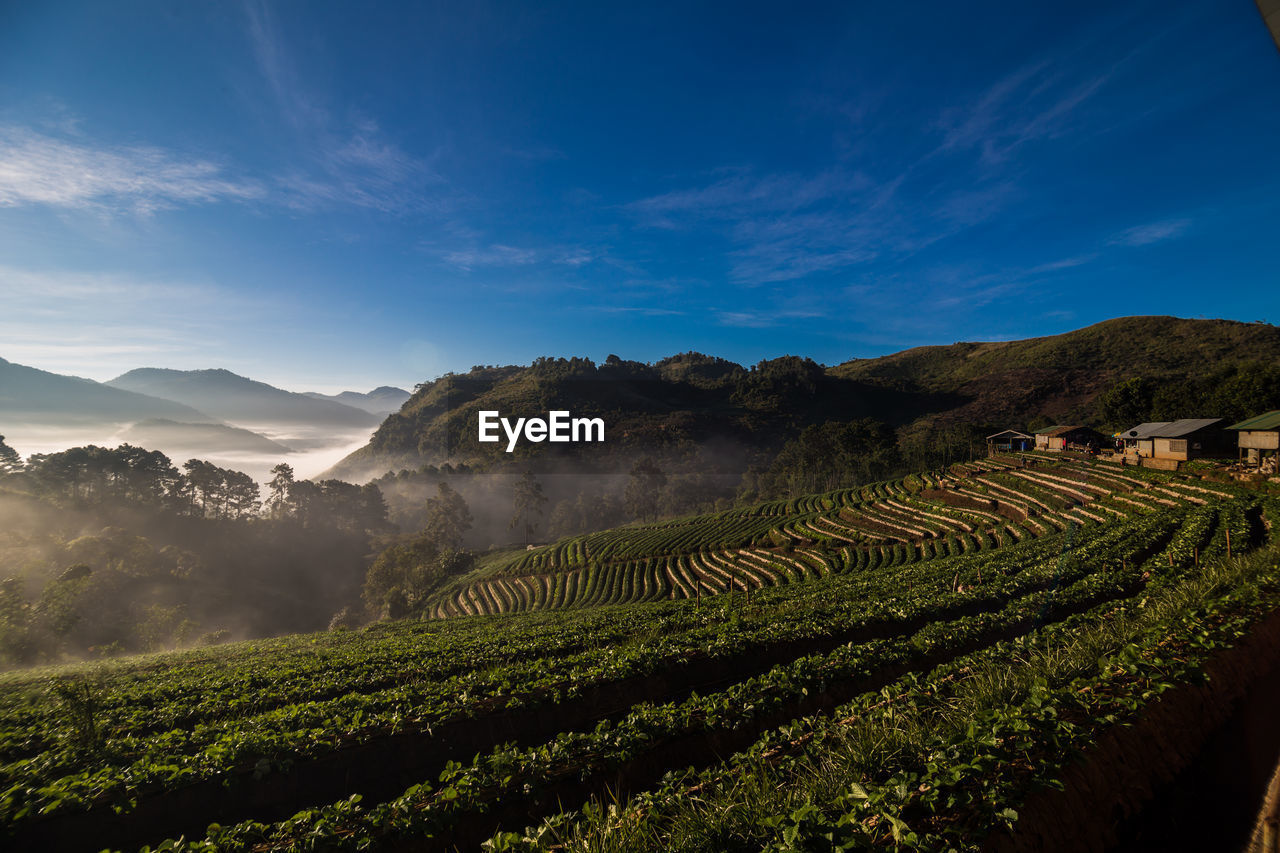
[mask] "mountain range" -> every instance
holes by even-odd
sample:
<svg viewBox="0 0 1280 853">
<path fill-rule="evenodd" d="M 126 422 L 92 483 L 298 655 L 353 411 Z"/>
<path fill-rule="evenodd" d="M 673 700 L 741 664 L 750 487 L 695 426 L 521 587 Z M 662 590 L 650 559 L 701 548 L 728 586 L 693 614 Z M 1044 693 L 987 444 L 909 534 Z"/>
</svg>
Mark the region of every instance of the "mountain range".
<svg viewBox="0 0 1280 853">
<path fill-rule="evenodd" d="M 525 464 L 532 457 L 577 456 L 608 469 L 611 453 L 680 453 L 696 447 L 732 445 L 739 456 L 772 451 L 806 425 L 871 416 L 907 434 L 956 426 L 1027 429 L 1059 421 L 1100 422 L 1099 396 L 1125 378 L 1140 377 L 1155 388 L 1181 389 L 1237 365 L 1280 365 L 1280 328 L 1269 324 L 1150 316 L 1117 318 L 1063 334 L 1015 341 L 971 342 L 919 347 L 880 357 L 851 360 L 828 368 L 792 355 L 747 367 L 699 353 L 685 353 L 648 364 L 612 357 L 598 365 L 586 359 L 540 359 L 528 366 L 482 367 L 422 384 L 399 411 L 388 416 L 367 444 L 330 469 L 330 475 L 350 477 L 449 461 L 486 465 Z M 476 439 L 477 410 L 496 409 L 507 417 L 533 417 L 554 409 L 605 418 L 609 451 L 572 445 L 526 445 L 508 457 L 500 444 L 480 444 Z M 1222 416 L 1196 411 L 1177 416 Z"/>
<path fill-rule="evenodd" d="M 329 399 L 319 399 L 300 393 L 288 391 L 220 369 L 186 371 L 155 368 L 141 368 L 132 370 L 105 383 L 111 387 L 175 401 L 204 411 L 220 420 L 250 427 L 261 424 L 351 428 L 377 425 L 381 418 L 371 412 Z"/>
<path fill-rule="evenodd" d="M 1058 421 L 1100 422 L 1099 397 L 1124 379 L 1141 378 L 1148 396 L 1162 394 L 1176 407 L 1178 390 L 1213 381 L 1237 365 L 1280 365 L 1280 329 L 1269 324 L 1167 317 L 1124 317 L 1058 335 L 1021 340 L 926 346 L 826 367 L 792 355 L 747 366 L 689 351 L 648 364 L 611 356 L 599 365 L 585 358 L 541 358 L 526 366 L 478 367 L 419 385 L 413 394 L 388 386 L 333 395 L 291 392 L 223 370 L 136 369 L 103 383 L 0 361 L 0 432 L 17 424 L 61 426 L 108 424 L 130 428 L 120 438 L 141 443 L 160 439 L 192 449 L 207 441 L 226 450 L 277 454 L 377 426 L 368 443 L 333 466 L 327 475 L 354 479 L 442 462 L 517 468 L 534 459 L 569 460 L 572 469 L 616 473 L 627 460 L 641 454 L 732 457 L 736 468 L 746 459 L 765 458 L 807 425 L 869 417 L 887 423 L 902 435 L 952 427 L 1032 428 Z M 476 441 L 476 411 L 494 409 L 506 417 L 535 417 L 554 409 L 606 420 L 605 445 L 524 444 L 508 456 L 503 445 Z M 1266 376 L 1250 398 L 1263 405 L 1271 392 Z M 1222 416 L 1221 412 L 1177 411 L 1175 417 Z M 271 438 L 247 431 L 274 426 Z"/>
<path fill-rule="evenodd" d="M 335 395 L 328 395 L 315 392 L 304 392 L 306 396 L 316 399 L 333 401 L 366 411 L 377 416 L 383 417 L 398 410 L 411 395 L 408 391 L 392 386 L 380 386 L 367 393 L 344 391 Z"/>
<path fill-rule="evenodd" d="M 86 379 L 58 374 L 9 362 L 0 357 L 0 418 L 4 427 L 18 422 L 61 426 L 106 423 L 124 423 L 156 418 L 187 422 L 208 422 L 212 417 L 195 407 L 135 390 L 114 387 Z"/>
</svg>

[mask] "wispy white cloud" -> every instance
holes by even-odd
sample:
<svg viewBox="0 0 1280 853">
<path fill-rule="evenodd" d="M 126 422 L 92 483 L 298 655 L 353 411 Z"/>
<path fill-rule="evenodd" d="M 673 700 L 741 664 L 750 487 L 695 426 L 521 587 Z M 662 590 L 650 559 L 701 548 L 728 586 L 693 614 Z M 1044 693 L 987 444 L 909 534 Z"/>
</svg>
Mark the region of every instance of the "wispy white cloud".
<svg viewBox="0 0 1280 853">
<path fill-rule="evenodd" d="M 470 271 L 477 267 L 500 267 L 527 266 L 537 263 L 541 257 L 541 252 L 535 249 L 519 248 L 494 243 L 488 247 L 458 250 L 450 250 L 442 253 L 440 257 L 446 263 L 464 271 Z"/>
<path fill-rule="evenodd" d="M 745 328 L 768 328 L 786 324 L 790 321 L 809 319 L 823 316 L 823 312 L 808 310 L 784 310 L 750 310 L 720 311 L 715 314 L 716 321 L 721 325 Z"/>
<path fill-rule="evenodd" d="M 1191 224 L 1191 219 L 1174 219 L 1150 223 L 1126 229 L 1114 235 L 1108 242 L 1113 245 L 1136 247 L 1144 246 L 1161 242 L 1178 237 L 1187 231 Z"/>
<path fill-rule="evenodd" d="M 105 147 L 73 138 L 51 136 L 22 127 L 0 126 L 0 207 L 36 205 L 67 209 L 125 209 L 144 214 L 176 206 L 259 199 L 266 193 L 259 182 L 228 175 L 220 164 L 149 146 Z"/>
<path fill-rule="evenodd" d="M 1116 65 L 1078 76 L 1060 55 L 1014 69 L 940 112 L 932 123 L 924 121 L 925 136 L 916 144 L 900 139 L 889 149 L 864 141 L 849 158 L 836 157 L 832 164 L 809 173 L 759 174 L 741 167 L 701 183 L 642 198 L 624 206 L 642 225 L 669 230 L 707 231 L 729 243 L 724 253 L 731 282 L 756 285 L 893 265 L 937 243 L 1004 216 L 1032 196 L 1020 150 L 1029 144 L 1056 140 L 1090 126 L 1092 104 L 1116 74 Z M 869 105 L 855 116 L 858 124 L 874 127 Z"/>
<path fill-rule="evenodd" d="M 0 357 L 54 371 L 82 375 L 89 370 L 100 380 L 145 363 L 167 363 L 201 354 L 218 361 L 226 355 L 226 330 L 249 325 L 253 318 L 272 313 L 246 295 L 231 293 L 215 285 L 159 280 L 114 273 L 88 273 L 54 269 L 32 270 L 0 265 L 0 292 L 5 293 L 5 311 L 0 312 Z"/>
<path fill-rule="evenodd" d="M 935 206 L 934 211 L 940 218 L 960 226 L 972 226 L 991 219 L 1025 194 L 1014 181 L 1002 181 L 996 184 L 967 186 L 956 191 Z"/>
<path fill-rule="evenodd" d="M 442 249 L 432 245 L 424 246 L 424 250 L 437 257 L 446 264 L 464 272 L 469 272 L 479 268 L 524 267 L 539 265 L 550 265 L 577 268 L 601 258 L 599 251 L 584 247 L 518 247 L 495 243 L 490 245 Z"/>
<path fill-rule="evenodd" d="M 864 173 L 833 169 L 809 175 L 790 173 L 757 175 L 741 171 L 706 184 L 652 196 L 628 204 L 625 208 L 647 226 L 667 229 L 712 227 L 732 244 L 726 256 L 732 281 L 750 285 L 792 280 L 869 261 L 882 250 L 891 230 L 884 209 L 900 185 L 897 180 L 877 184 Z"/>
<path fill-rule="evenodd" d="M 633 314 L 641 316 L 683 316 L 686 312 L 681 310 L 642 306 L 616 305 L 589 305 L 582 307 L 582 310 L 592 313 L 619 314 Z"/>
<path fill-rule="evenodd" d="M 275 18 L 267 4 L 258 0 L 247 0 L 244 4 L 251 44 L 258 67 L 273 97 L 280 114 L 298 130 L 305 132 L 326 124 L 329 119 L 327 111 L 316 102 L 308 87 L 304 85 L 295 63 L 277 30 Z"/>
<path fill-rule="evenodd" d="M 296 142 L 293 150 L 303 156 L 277 183 L 287 205 L 303 210 L 348 205 L 392 213 L 446 209 L 451 203 L 441 188 L 444 182 L 427 161 L 407 152 L 384 136 L 377 122 L 361 114 L 339 119 L 327 105 L 325 97 L 305 81 L 268 5 L 260 0 L 246 0 L 247 30 L 257 66 L 270 94 L 273 108 L 285 121 Z M 428 195 L 427 187 L 433 187 L 438 191 Z"/>
<path fill-rule="evenodd" d="M 838 170 L 808 176 L 792 173 L 763 175 L 739 174 L 724 178 L 705 186 L 672 191 L 632 202 L 625 207 L 637 215 L 647 224 L 660 227 L 673 227 L 677 218 L 733 219 L 745 213 L 798 211 L 833 197 L 866 190 L 871 182 L 866 175 Z"/>
<path fill-rule="evenodd" d="M 1032 267 L 1028 272 L 1033 275 L 1040 275 L 1070 269 L 1088 264 L 1097 258 L 1097 254 L 1086 254 L 1084 255 L 1074 256 L 1046 262 Z"/>
<path fill-rule="evenodd" d="M 944 138 L 938 151 L 977 149 L 983 162 L 989 165 L 998 165 L 1008 160 L 1019 147 L 1029 142 L 1058 138 L 1079 127 L 1076 110 L 1104 88 L 1111 75 L 1107 72 L 1071 82 L 1046 59 L 1017 69 L 994 82 L 972 104 L 949 107 L 937 121 Z"/>
</svg>

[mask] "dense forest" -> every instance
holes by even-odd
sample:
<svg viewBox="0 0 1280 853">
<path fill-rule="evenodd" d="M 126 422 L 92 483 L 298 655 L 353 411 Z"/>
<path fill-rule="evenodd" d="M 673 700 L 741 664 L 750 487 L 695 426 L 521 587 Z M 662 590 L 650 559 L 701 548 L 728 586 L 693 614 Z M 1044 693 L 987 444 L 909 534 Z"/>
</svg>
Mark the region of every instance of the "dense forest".
<svg viewBox="0 0 1280 853">
<path fill-rule="evenodd" d="M 0 661 L 10 665 L 56 660 L 66 656 L 102 656 L 326 627 L 343 608 L 357 602 L 377 537 L 390 532 L 386 505 L 376 485 L 359 486 L 334 480 L 295 480 L 287 464 L 278 466 L 264 500 L 259 485 L 247 475 L 193 459 L 179 468 L 161 453 L 127 445 L 113 449 L 91 446 L 32 456 L 24 462 L 0 440 Z"/>
</svg>

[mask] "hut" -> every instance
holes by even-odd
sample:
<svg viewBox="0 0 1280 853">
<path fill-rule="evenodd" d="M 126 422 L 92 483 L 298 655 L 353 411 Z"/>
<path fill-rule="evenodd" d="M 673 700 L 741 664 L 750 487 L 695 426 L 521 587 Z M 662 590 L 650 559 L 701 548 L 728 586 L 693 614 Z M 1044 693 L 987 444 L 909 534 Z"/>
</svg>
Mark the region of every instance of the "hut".
<svg viewBox="0 0 1280 853">
<path fill-rule="evenodd" d="M 1276 472 L 1280 458 L 1280 410 L 1274 410 L 1226 427 L 1226 431 L 1236 431 L 1238 451 L 1240 460 L 1251 466 L 1256 466 L 1265 471 Z"/>
<path fill-rule="evenodd" d="M 1009 428 L 1003 431 L 986 437 L 989 456 L 999 452 L 1023 452 L 1031 450 L 1035 445 L 1035 437 Z"/>
<path fill-rule="evenodd" d="M 1199 419 L 1178 419 L 1149 432 L 1152 458 L 1183 461 L 1204 457 L 1221 456 L 1230 452 L 1230 437 L 1224 431 L 1224 421 L 1220 418 L 1203 418 Z"/>
<path fill-rule="evenodd" d="M 1124 451 L 1126 456 L 1141 458 L 1151 458 L 1154 453 L 1154 440 L 1151 435 L 1155 431 L 1168 426 L 1172 422 L 1147 422 L 1120 432 L 1119 437 L 1124 441 Z"/>
<path fill-rule="evenodd" d="M 1037 450 L 1060 452 L 1065 450 L 1082 451 L 1086 452 L 1096 450 L 1104 437 L 1098 432 L 1089 427 L 1078 425 L 1056 425 L 1035 432 L 1035 446 Z"/>
</svg>

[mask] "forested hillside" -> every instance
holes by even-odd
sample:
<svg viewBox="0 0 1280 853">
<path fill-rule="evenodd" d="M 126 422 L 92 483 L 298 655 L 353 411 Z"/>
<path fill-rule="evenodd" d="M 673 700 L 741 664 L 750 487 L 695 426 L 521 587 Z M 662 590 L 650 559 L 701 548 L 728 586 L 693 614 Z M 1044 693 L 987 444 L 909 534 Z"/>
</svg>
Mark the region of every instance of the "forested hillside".
<svg viewBox="0 0 1280 853">
<path fill-rule="evenodd" d="M 1280 328 L 1265 323 L 1128 316 L 1061 335 L 1018 341 L 921 347 L 878 358 L 853 360 L 828 369 L 798 356 L 768 360 L 748 368 L 710 356 L 687 352 L 649 365 L 611 357 L 599 366 L 587 359 L 542 358 L 529 366 L 479 367 L 421 385 L 398 412 L 389 416 L 366 446 L 335 467 L 334 474 L 372 473 L 444 462 L 526 466 L 534 459 L 571 456 L 579 464 L 608 469 L 619 455 L 680 453 L 710 445 L 723 447 L 743 461 L 754 450 L 776 451 L 805 426 L 870 417 L 911 434 L 932 422 L 1021 428 L 1065 419 L 1101 424 L 1106 416 L 1097 398 L 1124 380 L 1138 377 L 1167 384 L 1162 402 L 1167 408 L 1192 409 L 1216 404 L 1212 392 L 1234 369 L 1280 363 Z M 607 420 L 608 448 L 526 444 L 509 456 L 502 445 L 476 442 L 476 411 L 491 409 L 512 416 L 538 416 L 553 408 Z M 1248 406 L 1266 405 L 1266 400 L 1251 398 Z"/>
<path fill-rule="evenodd" d="M 527 471 L 538 476 L 548 504 L 532 535 L 536 540 L 599 529 L 624 522 L 724 509 L 736 502 L 784 498 L 866 483 L 973 458 L 985 452 L 984 436 L 1008 428 L 1031 429 L 1056 422 L 1084 422 L 1110 432 L 1142 422 L 1190 417 L 1242 418 L 1280 406 L 1280 329 L 1266 324 L 1133 316 L 1054 336 L 1022 341 L 925 347 L 826 368 L 800 357 L 778 358 L 749 367 L 691 352 L 646 365 L 611 357 L 599 366 L 586 359 L 540 359 L 528 367 L 481 367 L 422 385 L 400 411 L 387 418 L 367 445 L 331 469 L 330 475 L 356 480 L 376 478 L 402 528 L 420 526 L 423 509 L 440 482 L 448 482 L 476 511 L 476 524 L 467 541 L 473 548 L 506 541 L 513 484 Z M 605 444 L 522 444 L 507 454 L 504 445 L 477 442 L 477 411 L 494 410 L 511 417 L 542 416 L 552 408 L 606 421 Z M 650 502 L 634 499 L 645 488 L 653 493 Z"/>
<path fill-rule="evenodd" d="M 376 486 L 294 479 L 288 465 L 279 465 L 263 502 L 259 484 L 246 474 L 192 458 L 179 468 L 162 453 L 128 445 L 112 448 L 86 446 L 20 460 L 0 439 L 0 667 L 40 664 L 80 658 L 96 658 L 324 628 L 343 607 L 357 607 L 375 536 L 389 530 L 386 507 Z"/>
</svg>

